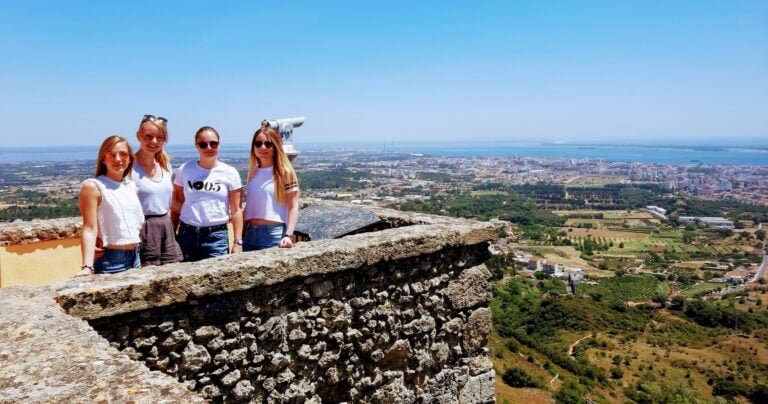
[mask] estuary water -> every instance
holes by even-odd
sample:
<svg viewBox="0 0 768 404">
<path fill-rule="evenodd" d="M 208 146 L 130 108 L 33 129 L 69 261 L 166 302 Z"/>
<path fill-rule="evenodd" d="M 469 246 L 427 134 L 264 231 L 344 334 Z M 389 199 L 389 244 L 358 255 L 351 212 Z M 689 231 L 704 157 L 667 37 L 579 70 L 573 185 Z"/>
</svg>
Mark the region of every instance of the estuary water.
<svg viewBox="0 0 768 404">
<path fill-rule="evenodd" d="M 768 147 L 719 147 L 671 146 L 573 145 L 484 142 L 465 143 L 453 142 L 431 143 L 400 143 L 392 145 L 365 143 L 304 143 L 296 142 L 296 148 L 302 153 L 313 153 L 326 151 L 355 150 L 384 154 L 394 152 L 453 157 L 528 157 L 543 158 L 552 157 L 582 159 L 600 159 L 611 162 L 630 162 L 676 164 L 719 164 L 768 166 Z M 0 148 L 0 162 L 94 160 L 99 146 L 74 146 L 72 147 L 38 147 Z M 248 158 L 248 144 L 228 144 L 223 147 L 220 153 L 221 158 Z M 177 159 L 194 158 L 197 154 L 191 145 L 169 145 L 166 150 Z"/>
</svg>

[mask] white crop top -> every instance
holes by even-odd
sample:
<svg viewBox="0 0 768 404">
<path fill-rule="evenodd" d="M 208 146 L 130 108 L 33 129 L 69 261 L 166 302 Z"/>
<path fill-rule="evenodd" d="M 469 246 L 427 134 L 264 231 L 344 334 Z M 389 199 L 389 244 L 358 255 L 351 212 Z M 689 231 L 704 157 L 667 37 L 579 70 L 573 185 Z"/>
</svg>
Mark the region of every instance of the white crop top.
<svg viewBox="0 0 768 404">
<path fill-rule="evenodd" d="M 156 181 L 149 177 L 138 164 L 134 164 L 132 177 L 138 188 L 138 195 L 143 211 L 144 215 L 163 215 L 169 212 L 173 188 L 171 177 L 171 173 L 161 168 L 162 176 L 161 181 Z"/>
<path fill-rule="evenodd" d="M 245 212 L 244 220 L 257 219 L 263 219 L 275 222 L 287 223 L 288 217 L 288 208 L 286 203 L 278 204 L 273 176 L 273 166 L 256 168 L 247 188 Z M 285 193 L 294 192 L 298 190 L 293 183 L 292 188 Z"/>
<path fill-rule="evenodd" d="M 119 183 L 103 175 L 93 179 L 86 180 L 82 183 L 92 182 L 97 186 L 101 194 L 101 201 L 97 210 L 99 234 L 104 246 L 136 244 L 140 242 L 139 234 L 144 222 L 144 215 L 137 194 L 136 184 L 128 178 Z"/>
</svg>

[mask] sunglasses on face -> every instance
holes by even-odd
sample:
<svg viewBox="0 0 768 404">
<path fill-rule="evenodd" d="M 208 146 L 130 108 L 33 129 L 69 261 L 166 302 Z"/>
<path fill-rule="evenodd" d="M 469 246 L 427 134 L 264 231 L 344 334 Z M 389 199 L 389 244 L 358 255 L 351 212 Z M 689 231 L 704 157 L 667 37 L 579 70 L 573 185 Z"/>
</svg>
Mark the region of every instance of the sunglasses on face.
<svg viewBox="0 0 768 404">
<path fill-rule="evenodd" d="M 161 122 L 163 125 L 167 125 L 168 120 L 166 118 L 159 116 L 155 117 L 157 116 L 147 114 L 143 116 L 141 123 L 148 121 Z"/>
<path fill-rule="evenodd" d="M 213 141 L 207 142 L 203 141 L 199 141 L 198 143 L 197 141 L 197 146 L 201 149 L 205 149 L 209 147 L 209 145 L 211 149 L 217 149 L 219 145 L 219 141 Z"/>
<path fill-rule="evenodd" d="M 265 142 L 259 141 L 258 140 L 253 143 L 255 149 L 256 148 L 260 148 L 263 146 L 269 149 L 273 148 L 274 144 L 270 141 L 263 141 Z"/>
</svg>

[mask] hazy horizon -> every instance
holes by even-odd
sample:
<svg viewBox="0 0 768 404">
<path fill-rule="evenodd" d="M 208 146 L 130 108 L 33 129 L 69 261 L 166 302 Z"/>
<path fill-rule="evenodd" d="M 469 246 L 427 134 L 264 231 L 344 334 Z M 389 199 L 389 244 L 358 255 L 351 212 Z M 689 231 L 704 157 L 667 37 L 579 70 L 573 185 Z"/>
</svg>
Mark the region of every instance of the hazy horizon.
<svg viewBox="0 0 768 404">
<path fill-rule="evenodd" d="M 452 139 L 441 139 L 438 144 L 433 140 L 375 140 L 371 139 L 355 140 L 307 140 L 302 137 L 303 129 L 296 129 L 294 133 L 294 142 L 297 147 L 309 147 L 361 145 L 382 148 L 389 148 L 401 145 L 427 145 L 439 147 L 440 144 L 451 145 L 471 145 L 486 146 L 491 145 L 556 147 L 561 146 L 596 146 L 619 147 L 656 147 L 660 148 L 669 147 L 679 148 L 684 147 L 696 148 L 697 147 L 761 149 L 768 149 L 768 139 L 740 139 L 736 138 L 720 139 L 667 139 L 663 140 L 641 139 L 623 142 L 613 140 L 577 141 L 560 140 L 548 141 L 493 139 L 462 140 Z M 0 146 L 0 150 L 25 149 L 45 149 L 58 148 L 67 149 L 98 148 L 98 144 L 82 144 L 55 145 Z M 176 148 L 188 146 L 191 151 L 194 147 L 190 137 L 190 143 L 174 142 L 169 142 L 168 146 Z M 247 146 L 249 141 L 228 142 L 222 142 L 222 147 L 233 146 Z M 137 140 L 131 136 L 126 137 L 132 145 L 138 146 Z"/>
<path fill-rule="evenodd" d="M 216 126 L 225 144 L 246 144 L 262 119 L 305 115 L 307 123 L 296 132 L 297 141 L 338 142 L 476 141 L 597 143 L 722 145 L 729 142 L 766 145 L 768 137 L 768 51 L 768 2 L 747 0 L 730 2 L 683 0 L 663 3 L 598 1 L 559 3 L 515 1 L 453 2 L 361 2 L 224 3 L 192 2 L 140 3 L 43 2 L 3 4 L 0 48 L 7 57 L 0 67 L 0 116 L 4 123 L 3 147 L 98 145 L 107 135 L 116 134 L 132 138 L 144 113 L 169 118 L 170 145 L 184 144 L 201 125 Z"/>
</svg>

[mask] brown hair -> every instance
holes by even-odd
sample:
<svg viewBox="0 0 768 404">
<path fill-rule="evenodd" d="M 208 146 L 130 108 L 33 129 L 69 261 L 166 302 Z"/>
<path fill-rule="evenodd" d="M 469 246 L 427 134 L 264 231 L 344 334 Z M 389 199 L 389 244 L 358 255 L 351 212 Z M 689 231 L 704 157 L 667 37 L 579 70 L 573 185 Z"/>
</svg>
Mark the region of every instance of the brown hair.
<svg viewBox="0 0 768 404">
<path fill-rule="evenodd" d="M 163 134 L 165 139 L 164 144 L 168 143 L 168 132 L 166 124 L 162 120 L 156 119 L 144 119 L 140 125 L 137 131 L 137 135 L 141 132 L 142 128 L 146 125 L 153 125 L 158 128 Z M 160 151 L 155 154 L 155 161 L 157 161 L 164 170 L 169 171 L 171 170 L 170 162 L 170 158 L 165 151 L 163 147 Z"/>
<path fill-rule="evenodd" d="M 203 133 L 207 131 L 209 131 L 215 134 L 217 138 L 218 141 L 220 141 L 220 136 L 218 132 L 212 127 L 208 126 L 204 126 L 199 129 L 198 130 L 195 135 L 195 141 L 197 141 L 198 137 Z"/>
<path fill-rule="evenodd" d="M 260 128 L 254 134 L 252 138 L 247 182 L 249 182 L 259 164 L 258 159 L 256 156 L 254 143 L 258 135 L 264 133 L 273 144 L 274 163 L 273 166 L 273 179 L 277 201 L 280 205 L 285 202 L 285 195 L 287 191 L 292 191 L 298 188 L 298 180 L 295 172 L 288 158 L 283 149 L 280 134 L 274 129 L 270 127 L 268 121 L 263 121 Z"/>
<path fill-rule="evenodd" d="M 112 135 L 105 139 L 102 143 L 98 153 L 95 174 L 96 177 L 106 174 L 107 170 L 106 165 L 104 161 L 108 152 L 110 152 L 118 143 L 125 143 L 129 154 L 129 163 L 125 170 L 124 170 L 122 178 L 130 176 L 135 160 L 135 156 L 129 143 L 125 138 L 116 135 Z"/>
</svg>

